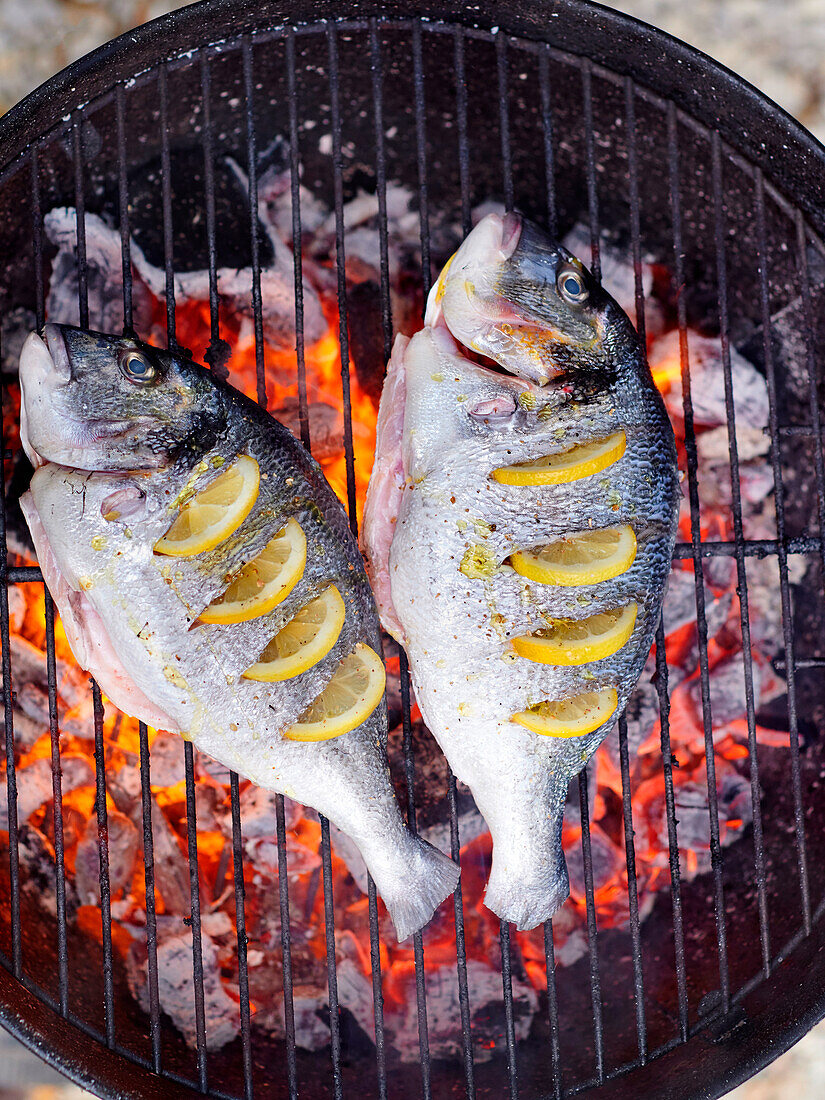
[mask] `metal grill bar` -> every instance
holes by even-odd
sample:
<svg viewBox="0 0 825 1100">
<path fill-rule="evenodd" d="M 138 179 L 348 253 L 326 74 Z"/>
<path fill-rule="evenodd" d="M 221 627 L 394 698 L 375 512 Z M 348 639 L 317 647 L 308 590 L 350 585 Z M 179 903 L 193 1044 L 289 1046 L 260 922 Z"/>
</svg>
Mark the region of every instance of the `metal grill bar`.
<svg viewBox="0 0 825 1100">
<path fill-rule="evenodd" d="M 508 922 L 501 920 L 500 925 L 500 940 L 503 990 L 505 1015 L 505 1033 L 507 1050 L 509 1091 L 511 1100 L 518 1100 L 518 1082 L 513 1007 L 512 984 L 512 968 L 510 942 L 510 930 Z"/>
<path fill-rule="evenodd" d="M 679 1041 L 686 1042 L 688 1034 L 688 1003 L 681 893 L 680 865 L 674 797 L 673 770 L 674 759 L 671 750 L 669 721 L 670 705 L 668 690 L 668 668 L 663 624 L 660 620 L 656 636 L 656 685 L 659 703 L 660 727 L 660 745 L 662 757 L 668 842 L 670 883 L 678 1007 Z"/>
<path fill-rule="evenodd" d="M 0 587 L 0 638 L 2 642 L 3 693 L 5 734 L 6 774 L 9 844 L 10 914 L 12 949 L 12 972 L 19 981 L 22 976 L 22 945 L 21 938 L 17 786 L 15 754 L 13 703 L 13 686 L 11 662 L 8 591 L 8 582 L 5 578 Z M 2 455 L 0 459 L 0 471 L 3 475 L 0 496 L 0 566 L 5 571 L 7 562 L 5 472 L 5 428 L 4 424 Z"/>
<path fill-rule="evenodd" d="M 817 366 L 809 269 L 807 251 L 808 247 L 806 227 L 801 213 L 797 211 L 794 215 L 796 230 L 797 261 L 803 306 L 805 344 L 811 421 L 815 444 L 814 463 L 816 475 L 817 490 L 820 570 L 821 582 L 825 589 L 825 455 L 817 386 Z"/>
<path fill-rule="evenodd" d="M 239 798 L 239 780 L 236 772 L 230 770 L 230 786 L 233 850 L 233 872 L 235 896 L 236 933 L 238 956 L 240 1015 L 245 1100 L 252 1100 L 253 1094 L 252 1069 L 252 1056 L 250 1030 L 250 1008 L 245 910 L 244 905 L 245 895 L 243 868 L 242 829 Z"/>
<path fill-rule="evenodd" d="M 708 634 L 705 610 L 705 592 L 699 545 L 701 540 L 697 473 L 698 457 L 694 424 L 688 353 L 687 332 L 684 314 L 679 312 L 679 329 L 681 369 L 691 531 L 699 648 L 700 676 L 709 812 L 711 862 L 714 878 L 714 899 L 721 994 L 724 1011 L 729 1009 L 729 978 L 719 830 L 718 809 L 712 729 L 708 655 Z M 672 162 L 678 164 L 678 134 L 673 129 Z M 678 176 L 674 188 L 678 191 Z"/>
<path fill-rule="evenodd" d="M 581 842 L 583 861 L 588 938 L 590 978 L 597 1080 L 602 1083 L 605 1075 L 604 1058 L 604 1043 L 601 990 L 597 937 L 597 928 L 594 898 L 592 855 L 590 833 L 587 775 L 587 765 L 578 774 L 581 833 Z"/>
<path fill-rule="evenodd" d="M 282 971 L 284 995 L 284 1010 L 287 1077 L 290 1100 L 296 1100 L 298 1095 L 293 984 L 291 950 L 291 932 L 289 904 L 285 814 L 283 795 L 277 794 L 276 799 L 276 815 L 278 858 L 280 920 L 280 930 L 282 949 Z"/>
<path fill-rule="evenodd" d="M 634 989 L 637 1033 L 639 1056 L 642 1065 L 647 1061 L 646 1020 L 644 998 L 644 985 L 642 961 L 635 854 L 628 748 L 627 723 L 624 714 L 619 718 L 618 725 L 622 789 L 625 849 L 628 877 L 628 895 L 631 937 L 633 949 Z"/>
<path fill-rule="evenodd" d="M 113 1048 L 115 1040 L 111 914 L 108 844 L 108 825 L 106 800 L 105 753 L 103 735 L 104 712 L 99 685 L 91 679 L 93 703 L 95 754 L 96 792 L 95 800 L 98 834 L 99 875 L 102 926 L 104 1001 L 106 1045 Z"/>
<path fill-rule="evenodd" d="M 65 1017 L 68 1011 L 68 966 L 66 916 L 66 891 L 64 853 L 64 832 L 60 751 L 57 703 L 57 683 L 54 626 L 54 605 L 49 590 L 44 589 L 44 600 L 46 635 L 49 714 L 54 825 L 56 919 L 57 923 L 57 957 L 60 1012 Z"/>
<path fill-rule="evenodd" d="M 124 318 L 123 322 L 124 336 L 133 332 L 132 322 L 133 318 L 132 297 L 131 245 L 127 178 L 126 149 L 125 90 L 122 84 L 118 84 L 116 90 L 117 157 L 118 165 L 118 198 L 122 264 L 123 306 Z"/>
<path fill-rule="evenodd" d="M 714 193 L 717 217 L 717 256 L 720 273 L 719 305 L 721 318 L 720 333 L 725 391 L 726 418 L 728 427 L 732 505 L 743 654 L 746 712 L 747 717 L 755 865 L 763 972 L 767 978 L 770 972 L 770 955 L 764 849 L 761 813 L 757 744 L 755 730 L 755 704 L 746 569 L 742 551 L 743 529 L 736 420 L 728 334 L 729 324 L 727 308 L 727 271 L 724 244 L 724 200 L 720 158 L 713 156 Z M 785 524 L 780 520 L 781 502 L 777 494 L 780 573 L 781 579 L 785 555 L 782 539 Z M 787 572 L 785 566 L 784 588 L 787 592 Z"/>
<path fill-rule="evenodd" d="M 250 239 L 252 270 L 252 290 L 251 294 L 255 340 L 257 402 L 265 409 L 267 405 L 264 352 L 260 258 L 258 220 L 257 139 L 254 120 L 254 85 L 252 47 L 249 38 L 244 37 L 242 49 L 244 88 L 246 112 L 246 129 L 248 193 L 250 212 Z"/>
<path fill-rule="evenodd" d="M 348 318 L 346 291 L 344 205 L 343 192 L 343 166 L 342 157 L 337 34 L 334 23 L 330 22 L 327 26 L 331 115 L 332 155 L 336 241 L 337 292 L 339 316 L 339 343 L 340 349 L 347 493 L 350 527 L 357 539 L 358 533 L 352 428 Z"/>
<path fill-rule="evenodd" d="M 167 64 L 161 61 L 158 71 L 159 120 L 161 144 L 162 220 L 163 224 L 167 347 L 173 350 L 177 347 L 174 275 L 173 240 L 173 221 L 171 192 L 172 180 L 169 137 L 168 106 L 168 87 Z"/>
<path fill-rule="evenodd" d="M 150 760 L 147 725 L 139 721 L 140 772 L 143 837 L 143 847 L 147 944 L 147 966 L 150 1024 L 150 1037 L 152 1052 L 152 1065 L 155 1073 L 161 1073 L 161 1043 L 157 948 L 157 930 L 154 873 L 154 854 L 150 768 Z"/>
<path fill-rule="evenodd" d="M 546 195 L 547 207 L 546 218 L 548 233 L 555 237 L 557 230 L 557 220 L 555 190 L 555 175 L 554 131 L 550 99 L 549 66 L 549 50 L 540 50 L 538 57 L 540 97 L 541 102 L 546 184 Z"/>
<path fill-rule="evenodd" d="M 592 71 L 589 59 L 585 59 L 582 63 L 581 69 L 583 112 L 585 143 L 586 180 L 591 248 L 591 260 L 590 269 L 597 282 L 601 280 L 598 195 L 596 177 L 595 139 L 594 130 L 592 92 Z"/>
<path fill-rule="evenodd" d="M 226 362 L 227 345 L 220 338 L 216 240 L 214 158 L 211 118 L 211 70 L 208 56 L 201 52 L 200 57 L 203 158 L 206 226 L 208 258 L 209 288 L 210 342 L 204 358 L 219 379 L 224 380 L 228 377 Z"/>
<path fill-rule="evenodd" d="M 514 205 L 514 189 L 512 167 L 510 132 L 507 42 L 507 36 L 503 33 L 498 33 L 495 38 L 499 108 L 499 119 L 505 206 L 507 210 L 512 210 Z"/>
<path fill-rule="evenodd" d="M 88 328 L 88 282 L 85 227 L 85 195 L 83 173 L 83 160 L 82 139 L 83 115 L 79 110 L 72 114 L 72 151 L 74 171 L 76 222 L 76 243 L 78 290 L 79 320 L 80 327 Z"/>
<path fill-rule="evenodd" d="M 290 170 L 294 281 L 296 347 L 300 437 L 306 449 L 310 450 L 310 428 L 309 424 L 305 357 L 302 252 L 301 245 L 302 235 L 299 158 L 298 97 L 296 78 L 294 30 L 290 29 L 285 41 L 290 137 Z"/>
<path fill-rule="evenodd" d="M 57 960 L 59 1009 L 62 1016 L 68 1015 L 68 964 L 63 806 L 57 702 L 57 686 L 54 622 L 54 605 L 49 591 L 44 586 L 44 607 L 46 631 L 47 665 L 54 826 L 56 919 L 57 923 Z M 42 328 L 45 318 L 45 292 L 43 274 L 42 239 L 42 217 L 38 153 L 36 147 L 32 151 L 32 219 L 35 286 L 35 316 L 38 329 Z M 2 588 L 8 597 L 5 583 Z M 2 542 L 5 546 L 5 531 Z"/>
<path fill-rule="evenodd" d="M 334 911 L 329 822 L 325 817 L 319 815 L 321 830 L 321 848 L 324 894 L 324 905 L 330 1020 L 331 1055 L 333 1078 L 333 1091 L 335 1100 L 341 1100 L 343 1093 L 341 1066 L 340 1015 L 338 996 L 335 948 Z"/>
<path fill-rule="evenodd" d="M 464 28 L 457 25 L 454 29 L 455 92 L 456 102 L 456 123 L 458 138 L 459 183 L 461 198 L 461 219 L 463 232 L 465 236 L 472 228 L 470 198 L 469 159 L 469 148 L 467 124 L 468 97 L 465 68 L 465 45 Z"/>
<path fill-rule="evenodd" d="M 0 578 L 5 578 L 9 583 L 42 582 L 43 576 L 39 566 L 0 566 Z M 744 540 L 743 545 L 744 557 L 754 557 L 760 559 L 776 555 L 778 551 L 778 543 L 776 539 L 762 539 L 758 540 Z M 699 541 L 698 552 L 702 559 L 721 557 L 736 557 L 736 547 L 733 542 L 711 541 Z M 803 536 L 787 538 L 787 555 L 806 555 L 818 552 L 820 544 L 819 537 Z M 692 560 L 696 553 L 696 547 L 689 543 L 676 543 L 673 554 L 673 561 Z M 801 659 L 796 661 L 796 667 L 802 667 Z"/>
<path fill-rule="evenodd" d="M 775 364 L 773 355 L 764 186 L 761 172 L 756 172 L 755 207 L 758 248 L 758 262 L 766 377 L 769 400 L 769 424 L 771 436 L 771 459 L 774 485 L 784 649 L 788 668 L 787 685 L 789 728 L 797 858 L 800 876 L 801 902 L 806 932 L 810 927 L 810 908 L 804 816 L 801 786 L 794 650 L 793 620 L 786 549 L 785 494 L 782 472 L 781 440 L 778 431 L 778 411 Z M 766 978 L 770 972 L 770 954 L 768 948 L 767 901 L 764 897 L 764 857 L 762 857 L 762 890 L 760 894 L 760 919 L 764 900 L 764 916 L 763 955 Z M 754 806 L 754 839 L 761 857 L 762 839 L 761 813 L 758 820 L 758 838 L 756 812 L 759 806 L 759 776 L 752 771 L 752 795 Z M 751 739 L 751 716 L 753 690 L 746 677 L 746 697 L 748 701 L 749 743 Z M 747 586 L 740 581 L 742 607 L 747 608 Z M 755 731 L 752 737 L 752 761 L 756 758 Z M 741 574 L 745 580 L 744 559 L 741 559 Z M 743 617 L 743 645 L 746 636 Z M 732 463 L 735 453 L 733 447 L 731 453 Z M 749 628 L 747 634 L 749 655 Z"/>
<path fill-rule="evenodd" d="M 194 755 L 191 741 L 185 740 L 184 745 L 188 858 L 189 866 L 191 908 L 190 916 L 192 936 L 194 1001 L 196 1033 L 197 1067 L 200 1090 L 205 1093 L 208 1087 L 203 965 L 202 952 L 199 872 L 198 863 L 197 820 L 194 773 Z"/>
<path fill-rule="evenodd" d="M 552 1075 L 554 1100 L 562 1100 L 563 1092 L 561 1069 L 561 1055 L 559 1035 L 559 1017 L 555 975 L 555 954 L 552 921 L 547 921 L 544 925 L 544 944 L 546 964 L 546 989 L 548 1001 L 548 1019 L 550 1034 L 551 1071 Z"/>
<path fill-rule="evenodd" d="M 416 990 L 420 1064 L 422 1079 L 422 1095 L 425 1100 L 431 1100 L 430 1067 L 430 1058 L 426 1004 L 426 991 L 422 932 L 418 930 L 413 936 L 416 982 Z M 399 647 L 399 671 L 402 706 L 403 738 L 403 752 L 405 764 L 407 795 L 408 825 L 413 835 L 417 835 L 416 811 L 414 785 L 414 763 L 410 709 L 410 688 L 408 664 L 405 652 Z"/>
</svg>

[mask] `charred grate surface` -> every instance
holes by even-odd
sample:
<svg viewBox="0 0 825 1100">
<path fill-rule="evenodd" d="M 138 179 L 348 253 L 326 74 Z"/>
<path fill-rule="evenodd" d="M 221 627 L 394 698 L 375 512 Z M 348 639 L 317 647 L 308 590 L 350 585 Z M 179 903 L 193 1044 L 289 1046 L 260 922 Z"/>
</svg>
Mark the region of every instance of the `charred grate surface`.
<svg viewBox="0 0 825 1100">
<path fill-rule="evenodd" d="M 284 1038 L 278 1042 L 257 1030 L 249 983 L 242 809 L 238 775 L 230 774 L 231 875 L 237 933 L 238 1039 L 218 1052 L 208 1051 L 195 753 L 183 744 L 194 1043 L 187 1049 L 162 1014 L 159 995 L 157 876 L 148 731 L 140 726 L 140 802 L 146 906 L 146 1013 L 129 999 L 113 947 L 103 709 L 98 687 L 92 684 L 96 813 L 101 908 L 100 949 L 82 956 L 67 920 L 64 818 L 53 603 L 45 598 L 56 910 L 52 919 L 33 909 L 22 888 L 15 741 L 8 585 L 43 586 L 39 568 L 8 564 L 6 496 L 0 514 L 0 638 L 3 652 L 8 856 L 0 881 L 5 904 L 0 961 L 19 983 L 77 1031 L 105 1095 L 114 1079 L 98 1046 L 166 1079 L 161 1087 L 231 1097 L 321 1095 L 532 1097 L 661 1093 L 661 1066 L 670 1067 L 672 1096 L 692 1095 L 686 1071 L 673 1057 L 720 1043 L 742 1026 L 744 1006 L 782 977 L 784 964 L 820 941 L 825 906 L 823 761 L 825 637 L 825 461 L 821 422 L 824 247 L 802 211 L 810 204 L 666 94 L 631 78 L 583 36 L 575 50 L 571 20 L 584 7 L 570 3 L 561 30 L 545 29 L 549 42 L 440 21 L 382 16 L 258 29 L 241 5 L 230 25 L 222 3 L 221 43 L 153 58 L 112 86 L 102 71 L 92 97 L 45 133 L 27 135 L 18 159 L 0 168 L 0 212 L 15 211 L 0 231 L 0 254 L 9 260 L 0 309 L 26 309 L 43 324 L 51 256 L 44 235 L 44 213 L 62 203 L 76 209 L 77 318 L 89 319 L 87 212 L 104 211 L 120 229 L 123 332 L 135 326 L 130 190 L 133 168 L 157 156 L 161 173 L 155 208 L 163 251 L 163 307 L 168 347 L 179 348 L 173 155 L 180 143 L 197 153 L 203 172 L 209 343 L 205 356 L 216 371 L 226 371 L 226 327 L 217 274 L 222 262 L 215 164 L 226 151 L 248 166 L 250 286 L 257 400 L 267 405 L 267 369 L 257 217 L 258 155 L 277 133 L 287 139 L 292 239 L 302 241 L 305 193 L 321 193 L 332 212 L 346 483 L 351 526 L 357 530 L 345 204 L 364 185 L 376 193 L 379 215 L 378 341 L 386 359 L 393 331 L 387 191 L 389 181 L 402 181 L 415 193 L 423 302 L 442 259 L 439 233 L 450 219 L 466 233 L 474 206 L 492 197 L 561 229 L 585 223 L 597 278 L 617 240 L 633 266 L 637 326 L 644 334 L 649 303 L 642 276 L 647 256 L 671 274 L 686 457 L 686 520 L 673 559 L 693 571 L 698 648 L 698 710 L 707 767 L 709 872 L 682 880 L 668 648 L 660 626 L 654 659 L 669 877 L 650 913 L 640 915 L 638 881 L 642 873 L 625 716 L 617 729 L 628 931 L 599 927 L 591 823 L 593 765 L 577 781 L 587 953 L 573 968 L 563 965 L 552 921 L 543 931 L 544 1000 L 527 1037 L 517 1039 L 513 981 L 526 965 L 509 925 L 500 926 L 500 1045 L 491 1060 L 479 1060 L 466 943 L 468 912 L 460 884 L 453 903 L 456 1059 L 431 1058 L 427 933 L 416 935 L 413 950 L 417 1065 L 398 1064 L 387 1047 L 382 980 L 382 934 L 374 884 L 367 882 L 367 929 L 373 1003 L 373 1035 L 356 1036 L 340 1004 L 330 828 L 319 823 L 330 1045 L 310 1058 L 297 1044 L 288 846 L 284 800 L 277 799 L 278 914 Z M 725 850 L 720 834 L 705 564 L 729 558 L 736 573 L 742 653 L 751 834 Z M 731 539 L 703 530 L 700 469 L 689 329 L 700 325 L 720 336 L 729 463 Z M 733 351 L 746 342 L 766 381 L 776 537 L 749 533 L 744 522 Z M 787 701 L 775 728 L 787 731 L 789 754 L 759 751 L 748 563 L 775 560 L 782 639 L 774 666 L 787 682 Z M 409 823 L 416 828 L 417 733 L 404 654 L 399 653 L 403 766 Z M 299 437 L 310 447 L 302 254 L 293 249 Z M 450 851 L 457 861 L 462 843 L 455 778 L 447 773 Z M 735 1081 L 736 1071 L 704 1054 L 712 1078 L 702 1095 L 717 1095 Z M 793 558 L 807 563 L 804 600 L 788 574 Z M 788 1026 L 776 1039 L 776 1051 L 796 1036 Z"/>
</svg>

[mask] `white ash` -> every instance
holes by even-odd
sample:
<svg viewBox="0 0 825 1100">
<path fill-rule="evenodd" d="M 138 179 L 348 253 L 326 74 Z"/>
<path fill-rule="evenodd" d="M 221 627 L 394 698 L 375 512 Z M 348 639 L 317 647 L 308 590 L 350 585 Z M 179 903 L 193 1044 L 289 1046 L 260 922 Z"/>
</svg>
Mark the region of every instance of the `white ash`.
<svg viewBox="0 0 825 1100">
<path fill-rule="evenodd" d="M 122 267 L 120 233 L 94 214 L 86 214 L 85 221 L 89 294 L 89 325 L 104 331 L 118 331 L 122 326 Z M 53 267 L 47 310 L 49 319 L 56 322 L 78 323 L 76 242 L 77 216 L 73 207 L 52 209 L 43 220 L 48 238 L 59 248 Z M 264 335 L 270 345 L 280 351 L 294 348 L 295 337 L 294 322 L 295 311 L 293 261 L 292 253 L 277 236 L 272 235 L 275 262 L 260 272 Z M 141 320 L 144 302 L 151 306 L 148 292 L 162 300 L 165 294 L 166 273 L 149 263 L 134 239 L 130 244 L 132 265 L 139 278 L 133 281 L 133 299 L 136 327 L 144 332 L 148 327 L 147 319 Z M 217 275 L 218 293 L 238 314 L 252 316 L 252 269 L 218 268 Z M 208 301 L 210 293 L 209 271 L 175 273 L 174 292 L 178 304 L 188 301 Z M 327 328 L 317 293 L 305 282 L 303 290 L 305 340 L 310 343 L 319 339 Z"/>
<path fill-rule="evenodd" d="M 727 424 L 722 348 L 720 338 L 703 336 L 693 331 L 688 331 L 688 360 L 694 423 L 696 427 L 717 427 Z M 741 353 L 731 346 L 730 359 L 734 411 L 738 440 L 740 428 L 764 429 L 769 419 L 769 404 L 766 380 Z M 680 365 L 680 335 L 678 330 L 672 330 L 656 340 L 650 349 L 648 359 L 654 375 L 666 371 L 670 386 L 665 398 L 669 415 L 677 423 L 682 423 L 684 412 Z"/>
<path fill-rule="evenodd" d="M 194 1048 L 196 1044 L 196 1026 L 194 1006 L 193 945 L 191 929 L 169 934 L 159 921 L 158 968 L 158 991 L 161 1010 L 169 1016 L 188 1044 Z M 201 937 L 203 968 L 203 986 L 206 1027 L 206 1048 L 211 1051 L 220 1049 L 235 1038 L 240 1030 L 238 1003 L 227 994 L 221 975 L 218 950 L 210 935 L 202 930 Z M 145 959 L 141 959 L 137 950 L 129 955 L 127 970 L 131 991 L 145 1012 L 149 1012 L 148 993 L 148 968 Z"/>
</svg>

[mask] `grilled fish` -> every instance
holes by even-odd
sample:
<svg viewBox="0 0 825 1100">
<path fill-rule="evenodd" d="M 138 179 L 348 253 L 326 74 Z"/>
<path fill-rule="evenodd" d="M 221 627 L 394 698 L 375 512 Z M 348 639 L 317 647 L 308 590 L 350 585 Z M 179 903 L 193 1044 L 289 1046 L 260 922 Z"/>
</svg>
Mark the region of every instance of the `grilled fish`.
<svg viewBox="0 0 825 1100">
<path fill-rule="evenodd" d="M 417 704 L 458 778 L 469 786 L 493 836 L 493 860 L 485 901 L 494 913 L 526 930 L 549 918 L 570 890 L 560 838 L 567 787 L 611 729 L 643 669 L 659 617 L 674 544 L 680 491 L 673 433 L 634 329 L 621 309 L 576 258 L 519 215 L 490 215 L 479 223 L 446 266 L 430 295 L 423 331 L 395 342 L 379 413 L 376 458 L 365 511 L 363 547 L 384 626 L 407 648 Z"/>
<path fill-rule="evenodd" d="M 386 752 L 387 727 L 378 619 L 361 558 L 343 511 L 316 463 L 278 422 L 192 361 L 138 342 L 48 323 L 42 337 L 32 333 L 21 354 L 21 438 L 36 470 L 22 503 L 43 572 L 76 657 L 120 709 L 154 726 L 180 732 L 203 750 L 256 783 L 316 808 L 356 841 L 402 939 L 420 928 L 457 884 L 456 864 L 408 831 L 390 785 Z"/>
</svg>

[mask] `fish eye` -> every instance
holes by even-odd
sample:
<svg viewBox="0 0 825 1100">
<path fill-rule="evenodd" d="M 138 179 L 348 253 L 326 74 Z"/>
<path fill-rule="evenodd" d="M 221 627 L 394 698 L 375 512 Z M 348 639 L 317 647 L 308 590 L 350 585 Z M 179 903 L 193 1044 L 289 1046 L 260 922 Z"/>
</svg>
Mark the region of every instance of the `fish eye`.
<svg viewBox="0 0 825 1100">
<path fill-rule="evenodd" d="M 139 384 L 149 384 L 155 381 L 158 371 L 145 355 L 135 349 L 129 349 L 121 353 L 120 360 L 121 371 L 129 381 Z"/>
<path fill-rule="evenodd" d="M 578 304 L 587 300 L 589 294 L 582 274 L 574 268 L 566 267 L 559 272 L 557 279 L 557 287 L 560 294 L 566 301 Z"/>
</svg>

